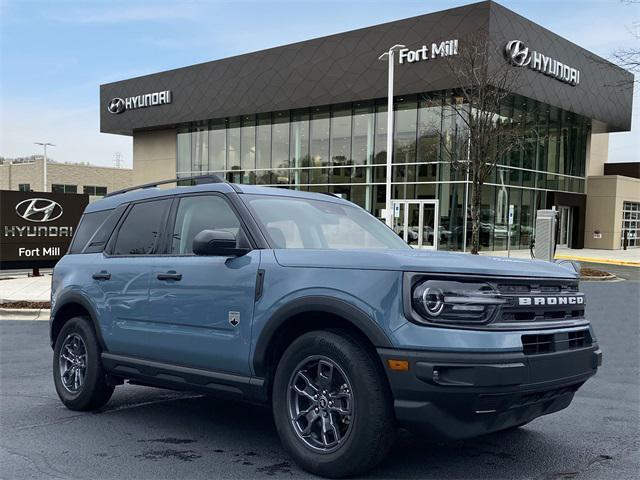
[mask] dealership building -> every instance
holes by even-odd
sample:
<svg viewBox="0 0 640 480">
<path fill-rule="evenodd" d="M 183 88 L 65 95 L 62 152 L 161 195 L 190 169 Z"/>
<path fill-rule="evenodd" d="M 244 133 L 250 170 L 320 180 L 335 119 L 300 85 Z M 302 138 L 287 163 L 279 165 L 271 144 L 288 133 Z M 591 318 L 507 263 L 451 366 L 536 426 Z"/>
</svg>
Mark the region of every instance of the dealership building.
<svg viewBox="0 0 640 480">
<path fill-rule="evenodd" d="M 392 194 L 395 221 L 405 231 L 420 231 L 419 238 L 408 238 L 414 245 L 452 250 L 466 250 L 470 237 L 469 203 L 470 183 L 464 171 L 454 168 L 447 142 L 464 135 L 464 126 L 451 115 L 451 106 L 460 102 L 460 82 L 450 66 L 482 33 L 488 40 L 487 47 L 496 49 L 499 66 L 489 62 L 488 69 L 519 68 L 518 81 L 511 85 L 500 116 L 512 123 L 525 122 L 536 135 L 501 159 L 482 191 L 481 241 L 484 250 L 505 250 L 510 229 L 512 248 L 528 248 L 534 234 L 535 211 L 554 207 L 559 213 L 558 244 L 574 248 L 621 248 L 622 230 L 640 227 L 640 180 L 615 174 L 616 181 L 596 181 L 598 195 L 620 205 L 604 215 L 601 209 L 589 207 L 590 177 L 605 177 L 609 133 L 630 131 L 633 88 L 633 75 L 492 1 L 467 6 L 191 66 L 102 85 L 100 89 L 101 132 L 133 136 L 133 183 L 144 183 L 162 179 L 216 173 L 233 182 L 266 185 L 337 194 L 356 203 L 382 218 L 385 207 L 387 140 L 387 63 L 378 57 L 396 43 L 407 46 L 395 54 Z M 633 212 L 638 222 L 623 222 L 623 212 Z M 599 224 L 614 212 L 619 218 Z M 513 213 L 513 227 L 508 226 L 510 209 Z"/>
</svg>

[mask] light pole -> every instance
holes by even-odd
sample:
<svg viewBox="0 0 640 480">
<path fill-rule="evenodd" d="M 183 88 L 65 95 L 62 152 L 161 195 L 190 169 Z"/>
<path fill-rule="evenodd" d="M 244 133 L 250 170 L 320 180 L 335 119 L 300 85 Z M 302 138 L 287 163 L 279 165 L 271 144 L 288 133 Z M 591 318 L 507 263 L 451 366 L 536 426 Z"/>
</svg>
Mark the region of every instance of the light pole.
<svg viewBox="0 0 640 480">
<path fill-rule="evenodd" d="M 34 142 L 35 144 L 43 146 L 44 152 L 43 173 L 43 192 L 47 192 L 47 146 L 55 146 L 55 145 L 49 142 Z"/>
<path fill-rule="evenodd" d="M 394 57 L 395 51 L 399 49 L 405 48 L 406 45 L 396 44 L 386 52 L 379 56 L 379 60 L 388 60 L 388 96 L 387 119 L 387 141 L 386 164 L 386 182 L 385 215 L 385 222 L 389 227 L 393 228 L 393 214 L 391 206 L 391 195 L 392 165 L 393 131 L 393 98 L 394 68 L 395 64 Z"/>
</svg>

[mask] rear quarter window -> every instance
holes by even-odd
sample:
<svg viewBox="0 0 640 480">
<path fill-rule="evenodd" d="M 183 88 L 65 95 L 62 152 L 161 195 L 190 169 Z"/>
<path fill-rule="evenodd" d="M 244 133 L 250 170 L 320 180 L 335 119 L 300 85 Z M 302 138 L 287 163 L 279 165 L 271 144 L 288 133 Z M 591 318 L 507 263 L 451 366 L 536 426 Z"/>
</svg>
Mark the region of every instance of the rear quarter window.
<svg viewBox="0 0 640 480">
<path fill-rule="evenodd" d="M 108 216 L 90 239 L 83 252 L 84 253 L 97 253 L 103 251 L 118 222 L 127 208 L 128 204 L 123 204 L 118 207 Z"/>
<path fill-rule="evenodd" d="M 112 210 L 106 210 L 90 213 L 86 213 L 83 215 L 77 228 L 71 245 L 69 251 L 70 254 L 74 254 L 81 253 L 89 240 L 92 238 L 98 229 L 111 214 Z"/>
</svg>

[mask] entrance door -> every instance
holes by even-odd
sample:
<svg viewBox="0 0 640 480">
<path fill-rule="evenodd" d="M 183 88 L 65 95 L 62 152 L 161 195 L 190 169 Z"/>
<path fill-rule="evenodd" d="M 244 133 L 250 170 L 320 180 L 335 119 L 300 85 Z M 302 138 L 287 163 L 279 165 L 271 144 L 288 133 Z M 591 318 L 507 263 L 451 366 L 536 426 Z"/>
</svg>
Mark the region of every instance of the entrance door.
<svg viewBox="0 0 640 480">
<path fill-rule="evenodd" d="M 561 206 L 557 208 L 558 229 L 557 238 L 558 238 L 557 245 L 559 247 L 567 248 L 571 245 L 572 225 L 572 212 L 571 207 Z"/>
<path fill-rule="evenodd" d="M 415 248 L 424 248 L 437 249 L 439 237 L 438 228 L 438 200 L 392 200 L 393 213 L 393 229 L 400 236 L 410 245 Z"/>
</svg>

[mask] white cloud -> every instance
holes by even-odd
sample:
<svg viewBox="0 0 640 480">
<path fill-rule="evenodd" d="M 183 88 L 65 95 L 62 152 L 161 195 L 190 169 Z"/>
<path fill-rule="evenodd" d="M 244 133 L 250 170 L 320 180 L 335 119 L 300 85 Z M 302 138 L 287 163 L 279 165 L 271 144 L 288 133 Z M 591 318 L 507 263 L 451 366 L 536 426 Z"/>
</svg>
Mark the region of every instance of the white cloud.
<svg viewBox="0 0 640 480">
<path fill-rule="evenodd" d="M 132 137 L 99 133 L 99 120 L 97 105 L 92 108 L 75 108 L 55 109 L 33 105 L 5 103 L 2 107 L 2 118 L 0 118 L 0 155 L 8 157 L 26 156 L 41 153 L 41 147 L 34 145 L 34 141 L 48 141 L 57 145 L 47 150 L 50 157 L 59 162 L 88 162 L 95 165 L 112 166 L 115 153 L 120 151 L 125 166 L 131 166 L 132 158 Z"/>
</svg>

